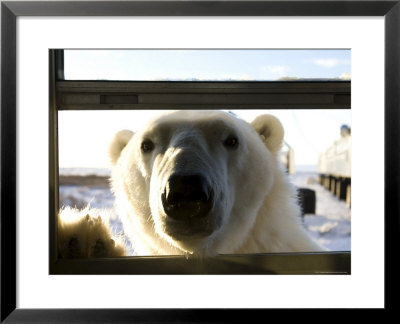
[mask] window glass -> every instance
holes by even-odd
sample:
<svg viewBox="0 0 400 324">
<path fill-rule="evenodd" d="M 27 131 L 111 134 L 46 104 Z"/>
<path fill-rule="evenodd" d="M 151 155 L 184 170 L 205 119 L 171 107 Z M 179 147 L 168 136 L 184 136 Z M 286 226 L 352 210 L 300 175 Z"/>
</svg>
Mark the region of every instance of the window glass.
<svg viewBox="0 0 400 324">
<path fill-rule="evenodd" d="M 334 194 L 329 186 L 329 176 L 334 168 L 340 167 L 343 176 L 347 177 L 350 185 L 351 175 L 349 167 L 351 162 L 351 110 L 302 110 L 234 110 L 230 112 L 249 122 L 259 115 L 266 113 L 276 116 L 282 123 L 285 130 L 284 145 L 280 154 L 280 159 L 284 166 L 292 183 L 299 188 L 312 190 L 316 194 L 315 209 L 307 207 L 301 220 L 309 233 L 322 245 L 334 251 L 350 251 L 351 223 L 350 197 L 345 195 L 340 197 Z M 67 206 L 83 208 L 89 204 L 93 207 L 107 210 L 111 216 L 112 227 L 116 234 L 122 231 L 121 223 L 114 209 L 114 197 L 110 189 L 109 180 L 111 169 L 107 154 L 107 147 L 110 140 L 117 131 L 125 129 L 136 131 L 147 119 L 161 113 L 155 110 L 141 111 L 130 110 L 128 111 L 62 111 L 58 112 L 59 132 L 59 171 L 60 175 L 59 200 L 60 207 Z"/>
<path fill-rule="evenodd" d="M 350 50 L 262 50 L 258 49 L 246 50 L 131 50 L 64 50 L 65 70 L 65 80 L 122 80 L 145 81 L 284 81 L 307 80 L 351 80 L 351 55 Z"/>
</svg>

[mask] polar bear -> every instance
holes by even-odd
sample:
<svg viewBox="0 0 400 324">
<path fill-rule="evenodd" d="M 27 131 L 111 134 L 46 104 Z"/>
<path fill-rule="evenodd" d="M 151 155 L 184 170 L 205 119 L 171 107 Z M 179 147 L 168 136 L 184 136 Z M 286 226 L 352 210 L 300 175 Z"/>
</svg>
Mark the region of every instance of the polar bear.
<svg viewBox="0 0 400 324">
<path fill-rule="evenodd" d="M 284 131 L 280 121 L 272 115 L 260 115 L 251 124 L 229 113 L 220 111 L 186 110 L 165 113 L 151 120 L 135 133 L 127 130 L 122 130 L 115 135 L 109 146 L 109 155 L 112 165 L 111 186 L 116 198 L 117 212 L 122 221 L 125 234 L 132 243 L 138 255 L 172 255 L 181 254 L 205 256 L 235 253 L 308 252 L 325 250 L 311 239 L 302 226 L 295 188 L 288 181 L 287 176 L 280 163 L 279 152 L 283 141 Z M 120 255 L 119 246 L 113 247 L 108 247 L 108 255 Z M 108 235 L 100 242 L 110 242 Z"/>
</svg>

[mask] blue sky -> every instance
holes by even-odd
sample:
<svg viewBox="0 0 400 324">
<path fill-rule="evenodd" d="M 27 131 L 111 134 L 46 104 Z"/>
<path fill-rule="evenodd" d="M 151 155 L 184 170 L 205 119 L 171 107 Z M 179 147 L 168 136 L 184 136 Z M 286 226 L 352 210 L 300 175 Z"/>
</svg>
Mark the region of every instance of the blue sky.
<svg viewBox="0 0 400 324">
<path fill-rule="evenodd" d="M 351 63 L 350 50 L 130 50 L 67 50 L 65 54 L 65 79 L 88 80 L 104 79 L 113 80 L 188 80 L 192 79 L 205 80 L 271 80 L 303 78 L 340 78 L 346 80 L 351 79 Z M 108 142 L 114 133 L 122 129 L 136 130 L 148 117 L 158 113 L 154 111 L 60 111 L 59 116 L 59 159 L 60 167 L 91 167 L 108 168 L 108 163 L 106 151 Z M 285 140 L 295 149 L 296 165 L 316 166 L 319 154 L 339 138 L 340 126 L 344 124 L 351 126 L 351 110 L 276 110 L 272 111 L 252 110 L 234 111 L 240 117 L 250 122 L 259 114 L 271 113 L 280 119 L 285 129 Z"/>
<path fill-rule="evenodd" d="M 350 50 L 65 50 L 65 78 L 78 80 L 89 79 L 128 80 L 186 80 L 190 79 L 207 80 L 278 80 L 285 77 L 296 78 L 340 78 L 349 79 L 351 75 L 351 65 Z"/>
</svg>

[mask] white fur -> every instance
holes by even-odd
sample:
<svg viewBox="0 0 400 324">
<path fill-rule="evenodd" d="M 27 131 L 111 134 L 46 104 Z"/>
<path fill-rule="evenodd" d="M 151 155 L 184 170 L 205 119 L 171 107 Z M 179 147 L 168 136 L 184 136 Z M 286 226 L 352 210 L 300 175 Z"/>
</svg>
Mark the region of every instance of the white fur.
<svg viewBox="0 0 400 324">
<path fill-rule="evenodd" d="M 87 207 L 87 208 L 80 210 L 74 208 L 66 207 L 61 209 L 58 218 L 58 252 L 60 257 L 65 258 L 80 258 L 103 257 L 116 257 L 125 255 L 125 249 L 123 241 L 121 237 L 112 237 L 109 227 L 108 216 L 105 211 Z"/>
<path fill-rule="evenodd" d="M 180 111 L 166 114 L 151 121 L 135 134 L 123 149 L 113 168 L 112 177 L 112 187 L 115 192 L 119 215 L 123 218 L 125 232 L 132 240 L 135 249 L 141 254 L 201 254 L 312 251 L 322 249 L 308 237 L 300 222 L 300 210 L 297 204 L 295 191 L 288 182 L 286 176 L 280 166 L 277 155 L 283 140 L 283 129 L 278 119 L 269 115 L 259 116 L 251 125 L 227 113 L 212 111 Z M 181 241 L 177 240 L 165 233 L 163 221 L 166 217 L 160 206 L 160 196 L 167 179 L 178 163 L 185 172 L 204 172 L 208 176 L 216 191 L 224 194 L 225 199 L 213 208 L 216 217 L 222 215 L 222 226 L 206 238 Z M 239 138 L 240 146 L 236 152 L 229 152 L 221 145 L 223 138 L 233 131 Z M 141 154 L 140 147 L 142 140 L 150 137 L 155 143 L 156 149 L 150 154 Z"/>
<path fill-rule="evenodd" d="M 289 184 L 287 177 L 280 164 L 278 154 L 282 144 L 284 133 L 282 125 L 275 117 L 268 115 L 259 116 L 250 124 L 228 113 L 217 111 L 178 111 L 165 114 L 150 121 L 134 134 L 129 131 L 122 131 L 116 134 L 109 147 L 110 159 L 113 164 L 111 180 L 112 188 L 116 198 L 117 211 L 123 223 L 124 231 L 132 243 L 135 251 L 140 255 L 169 254 L 181 254 L 212 255 L 220 253 L 257 253 L 313 251 L 324 250 L 308 236 L 300 221 L 300 209 L 297 202 L 295 189 Z M 179 240 L 167 233 L 167 217 L 163 209 L 160 198 L 169 176 L 176 171 L 187 173 L 202 173 L 215 192 L 214 204 L 210 212 L 209 223 L 215 229 L 208 237 L 187 237 Z M 239 140 L 239 144 L 236 150 L 227 149 L 223 144 L 225 138 L 233 133 Z M 149 139 L 154 143 L 154 150 L 144 154 L 141 149 L 142 142 Z"/>
</svg>

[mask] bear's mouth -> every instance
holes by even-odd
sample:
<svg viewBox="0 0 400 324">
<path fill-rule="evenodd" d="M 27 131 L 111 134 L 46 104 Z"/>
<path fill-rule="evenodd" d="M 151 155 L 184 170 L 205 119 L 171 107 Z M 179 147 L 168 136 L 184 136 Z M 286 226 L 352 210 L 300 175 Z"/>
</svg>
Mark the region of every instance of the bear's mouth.
<svg viewBox="0 0 400 324">
<path fill-rule="evenodd" d="M 167 183 L 161 196 L 161 200 L 164 211 L 167 217 L 176 220 L 200 219 L 207 216 L 212 208 L 214 200 L 214 195 L 212 190 L 208 185 L 205 177 L 196 174 L 192 175 L 186 175 L 173 174 L 169 178 Z"/>
<path fill-rule="evenodd" d="M 185 200 L 177 197 L 168 199 L 165 194 L 161 194 L 161 200 L 163 209 L 168 218 L 173 219 L 177 221 L 183 221 L 187 220 L 200 219 L 207 216 L 210 211 L 212 207 L 212 199 L 209 198 L 199 199 L 194 198 L 189 200 Z"/>
<path fill-rule="evenodd" d="M 210 235 L 215 229 L 213 218 L 210 214 L 214 204 L 214 195 L 213 191 L 207 183 L 206 179 L 201 175 L 196 174 L 188 175 L 173 174 L 169 178 L 167 183 L 161 196 L 161 202 L 165 216 L 165 231 L 171 236 L 178 240 L 197 237 L 205 237 Z"/>
<path fill-rule="evenodd" d="M 178 240 L 185 240 L 189 238 L 197 238 L 206 237 L 213 233 L 214 229 L 213 222 L 213 218 L 210 213 L 212 205 L 212 200 L 210 199 L 204 201 L 198 200 L 186 202 L 178 202 L 172 206 L 168 204 L 166 196 L 163 194 L 161 197 L 162 205 L 166 216 L 164 220 L 165 228 L 165 232 L 172 237 Z"/>
</svg>

